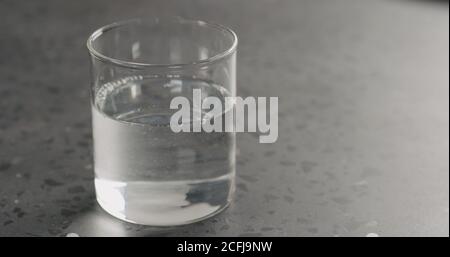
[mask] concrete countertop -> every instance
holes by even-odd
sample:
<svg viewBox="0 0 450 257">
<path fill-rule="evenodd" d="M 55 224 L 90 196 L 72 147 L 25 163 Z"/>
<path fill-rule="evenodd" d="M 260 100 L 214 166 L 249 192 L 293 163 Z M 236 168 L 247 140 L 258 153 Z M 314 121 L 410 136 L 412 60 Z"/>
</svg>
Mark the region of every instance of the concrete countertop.
<svg viewBox="0 0 450 257">
<path fill-rule="evenodd" d="M 80 236 L 134 236 L 147 235 L 204 236 L 449 236 L 449 10 L 447 1 L 391 0 L 291 1 L 257 0 L 235 1 L 95 1 L 24 1 L 2 0 L 0 7 L 0 236 L 63 236 L 73 232 Z M 89 80 L 89 61 L 84 42 L 93 30 L 112 21 L 153 15 L 176 15 L 226 24 L 234 29 L 239 36 L 238 59 L 238 94 L 242 96 L 279 96 L 279 140 L 274 144 L 259 145 L 257 136 L 250 134 L 238 134 L 237 190 L 234 203 L 220 215 L 195 224 L 172 228 L 154 228 L 128 224 L 112 218 L 97 206 L 94 195 L 91 144 L 90 111 L 88 96 Z"/>
</svg>

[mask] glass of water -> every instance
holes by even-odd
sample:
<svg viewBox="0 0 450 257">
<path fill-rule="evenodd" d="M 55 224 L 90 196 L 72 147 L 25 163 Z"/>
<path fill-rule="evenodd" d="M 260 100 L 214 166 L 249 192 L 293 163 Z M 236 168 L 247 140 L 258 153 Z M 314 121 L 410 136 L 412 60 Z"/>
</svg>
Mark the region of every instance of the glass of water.
<svg viewBox="0 0 450 257">
<path fill-rule="evenodd" d="M 207 218 L 221 211 L 229 204 L 234 191 L 235 171 L 235 132 L 173 132 L 170 126 L 171 116 L 178 110 L 169 108 L 172 99 L 178 96 L 186 97 L 192 103 L 194 89 L 200 89 L 202 99 L 213 95 L 222 101 L 229 96 L 234 98 L 236 90 L 235 66 L 237 38 L 233 31 L 221 25 L 179 18 L 151 19 L 137 19 L 110 24 L 95 31 L 88 39 L 87 45 L 91 58 L 91 71 L 92 75 L 91 100 L 93 123 L 95 178 L 96 198 L 103 209 L 119 219 L 140 224 L 162 226 L 186 224 Z M 223 108 L 219 118 L 225 117 L 228 112 L 233 112 L 234 108 Z M 195 122 L 193 117 L 190 122 Z"/>
</svg>

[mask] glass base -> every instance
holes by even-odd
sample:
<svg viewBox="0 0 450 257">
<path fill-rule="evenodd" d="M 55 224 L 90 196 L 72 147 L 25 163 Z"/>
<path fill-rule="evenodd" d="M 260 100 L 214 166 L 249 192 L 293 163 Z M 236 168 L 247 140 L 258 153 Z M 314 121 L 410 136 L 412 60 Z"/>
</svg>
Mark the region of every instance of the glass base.
<svg viewBox="0 0 450 257">
<path fill-rule="evenodd" d="M 180 219 L 169 222 L 163 222 L 156 220 L 152 221 L 151 217 L 153 215 L 149 213 L 147 218 L 141 219 L 129 219 L 125 217 L 122 213 L 107 208 L 97 199 L 99 206 L 109 214 L 114 217 L 129 223 L 141 225 L 162 227 L 173 226 L 185 225 L 194 223 L 205 220 L 214 216 L 220 213 L 229 207 L 232 201 L 227 202 L 226 204 L 211 212 L 205 215 L 194 218 L 180 220 Z"/>
<path fill-rule="evenodd" d="M 132 182 L 124 183 L 99 179 L 95 179 L 95 184 L 97 201 L 104 210 L 115 217 L 128 222 L 142 225 L 161 226 L 171 226 L 187 224 L 202 220 L 212 216 L 224 210 L 229 204 L 232 198 L 234 191 L 234 180 L 227 176 L 214 180 L 203 180 L 189 183 L 181 182 Z"/>
</svg>

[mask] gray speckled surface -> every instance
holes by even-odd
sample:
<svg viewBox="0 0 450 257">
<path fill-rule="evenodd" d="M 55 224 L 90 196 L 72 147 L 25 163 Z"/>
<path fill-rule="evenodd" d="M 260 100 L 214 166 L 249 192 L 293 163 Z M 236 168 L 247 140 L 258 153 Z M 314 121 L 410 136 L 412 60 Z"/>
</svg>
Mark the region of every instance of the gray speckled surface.
<svg viewBox="0 0 450 257">
<path fill-rule="evenodd" d="M 234 1 L 126 1 L 24 1 L 0 0 L 0 236 L 60 236 L 71 232 L 84 236 L 167 235 L 206 236 L 264 235 L 272 236 L 364 236 L 372 232 L 382 236 L 449 236 L 449 230 L 449 31 L 448 1 L 384 0 Z M 95 203 L 91 154 L 90 112 L 88 101 L 89 66 L 85 40 L 95 28 L 113 21 L 152 14 L 163 15 L 178 15 L 224 23 L 235 29 L 240 39 L 238 55 L 238 86 L 240 95 L 280 96 L 279 141 L 271 145 L 259 145 L 256 135 L 240 134 L 238 138 L 237 193 L 233 205 L 218 216 L 193 225 L 164 229 L 139 226 L 123 223 L 104 213 Z"/>
</svg>

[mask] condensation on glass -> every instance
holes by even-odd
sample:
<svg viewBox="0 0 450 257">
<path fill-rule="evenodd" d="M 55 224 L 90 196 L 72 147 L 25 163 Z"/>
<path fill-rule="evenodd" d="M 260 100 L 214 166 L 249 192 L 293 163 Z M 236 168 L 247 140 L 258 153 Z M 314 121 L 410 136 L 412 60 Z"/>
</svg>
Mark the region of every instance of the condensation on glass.
<svg viewBox="0 0 450 257">
<path fill-rule="evenodd" d="M 139 224 L 165 226 L 191 223 L 211 216 L 223 210 L 230 202 L 234 191 L 235 171 L 235 134 L 227 132 L 173 133 L 169 125 L 171 115 L 178 110 L 170 110 L 170 101 L 177 96 L 184 96 L 192 101 L 193 89 L 200 89 L 202 97 L 215 96 L 222 100 L 228 96 L 235 96 L 235 65 L 237 38 L 234 32 L 223 26 L 204 22 L 174 18 L 156 19 L 136 19 L 107 25 L 94 32 L 88 40 L 87 44 L 91 57 L 92 67 L 91 101 L 93 122 L 95 181 L 97 202 L 108 212 L 119 219 Z M 222 116 L 234 109 L 224 109 Z"/>
</svg>

